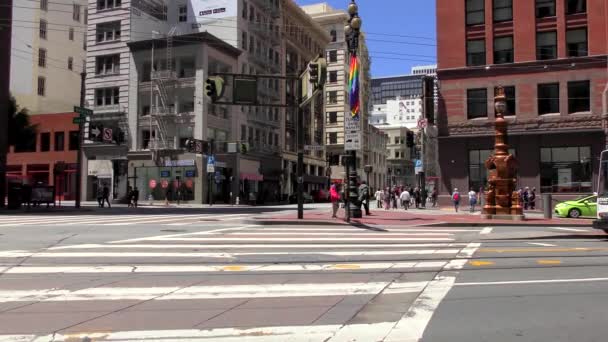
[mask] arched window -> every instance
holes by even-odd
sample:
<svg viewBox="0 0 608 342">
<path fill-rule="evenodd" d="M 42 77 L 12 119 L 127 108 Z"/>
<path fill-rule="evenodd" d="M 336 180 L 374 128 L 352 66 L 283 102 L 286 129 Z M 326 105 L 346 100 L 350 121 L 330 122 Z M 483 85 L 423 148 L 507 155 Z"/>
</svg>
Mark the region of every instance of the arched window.
<svg viewBox="0 0 608 342">
<path fill-rule="evenodd" d="M 332 29 L 330 32 L 331 40 L 331 42 L 336 42 L 337 40 L 337 34 L 336 30 Z"/>
</svg>

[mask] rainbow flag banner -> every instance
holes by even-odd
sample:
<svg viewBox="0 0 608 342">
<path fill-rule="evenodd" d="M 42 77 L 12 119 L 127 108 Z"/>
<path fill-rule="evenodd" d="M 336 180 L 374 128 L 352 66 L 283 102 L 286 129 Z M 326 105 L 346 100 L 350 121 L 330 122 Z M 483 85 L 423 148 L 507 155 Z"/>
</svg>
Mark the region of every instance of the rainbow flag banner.
<svg viewBox="0 0 608 342">
<path fill-rule="evenodd" d="M 351 115 L 354 120 L 359 120 L 360 110 L 359 87 L 359 68 L 358 59 L 356 55 L 352 55 L 350 60 L 349 87 L 349 94 L 351 111 Z"/>
</svg>

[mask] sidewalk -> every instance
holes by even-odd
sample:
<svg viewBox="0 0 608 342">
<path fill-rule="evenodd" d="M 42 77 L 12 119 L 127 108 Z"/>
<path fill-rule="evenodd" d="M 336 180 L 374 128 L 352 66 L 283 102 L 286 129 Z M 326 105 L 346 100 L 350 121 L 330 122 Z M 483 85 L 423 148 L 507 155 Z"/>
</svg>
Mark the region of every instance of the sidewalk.
<svg viewBox="0 0 608 342">
<path fill-rule="evenodd" d="M 493 220 L 481 219 L 479 211 L 475 213 L 463 212 L 446 211 L 438 208 L 431 209 L 411 209 L 407 211 L 402 209 L 396 210 L 371 209 L 371 215 L 358 219 L 352 219 L 351 224 L 390 226 L 392 225 L 433 226 L 445 227 L 476 226 L 557 226 L 580 227 L 591 227 L 592 219 L 568 219 L 562 218 L 544 219 L 542 215 L 537 212 L 525 213 L 526 221 Z M 328 206 L 326 210 L 305 211 L 303 220 L 297 220 L 297 213 L 270 217 L 255 217 L 251 220 L 257 224 L 276 225 L 282 224 L 307 225 L 346 225 L 344 218 L 344 209 L 340 209 L 337 219 L 331 219 L 331 210 Z"/>
</svg>

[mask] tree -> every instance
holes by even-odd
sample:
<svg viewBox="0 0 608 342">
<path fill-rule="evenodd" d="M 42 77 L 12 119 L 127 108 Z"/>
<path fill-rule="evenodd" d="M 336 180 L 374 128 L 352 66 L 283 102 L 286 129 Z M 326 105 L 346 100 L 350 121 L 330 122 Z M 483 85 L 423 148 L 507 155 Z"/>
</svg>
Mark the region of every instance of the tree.
<svg viewBox="0 0 608 342">
<path fill-rule="evenodd" d="M 31 125 L 28 109 L 19 107 L 14 97 L 11 95 L 8 105 L 8 115 L 9 119 L 8 124 L 8 146 L 15 146 L 15 151 L 35 151 L 36 143 L 37 125 Z"/>
</svg>

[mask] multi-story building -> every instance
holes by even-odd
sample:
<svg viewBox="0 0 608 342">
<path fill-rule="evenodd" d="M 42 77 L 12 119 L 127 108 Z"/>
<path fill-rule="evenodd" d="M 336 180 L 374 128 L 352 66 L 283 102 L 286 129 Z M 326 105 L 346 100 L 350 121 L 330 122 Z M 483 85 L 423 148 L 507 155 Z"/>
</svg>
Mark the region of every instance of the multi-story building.
<svg viewBox="0 0 608 342">
<path fill-rule="evenodd" d="M 372 190 L 383 189 L 386 187 L 387 175 L 387 146 L 389 142 L 389 138 L 387 134 L 381 130 L 369 124 L 369 161 L 368 165 L 372 165 L 372 171 L 369 175 L 369 185 Z"/>
<path fill-rule="evenodd" d="M 488 175 L 483 163 L 491 153 L 494 142 L 494 112 L 493 99 L 496 87 L 503 86 L 507 97 L 510 148 L 519 162 L 518 187 L 536 187 L 540 192 L 573 195 L 593 192 L 598 166 L 598 157 L 606 143 L 605 120 L 606 108 L 602 108 L 602 100 L 606 100 L 607 35 L 608 3 L 604 0 L 539 0 L 533 1 L 439 0 L 437 4 L 438 74 L 440 85 L 438 120 L 439 130 L 439 157 L 441 172 L 441 189 L 444 194 L 454 188 L 478 190 L 486 185 Z"/>
<path fill-rule="evenodd" d="M 258 106 L 231 106 L 213 105 L 204 90 L 205 78 L 216 72 L 261 75 L 299 75 L 310 60 L 322 52 L 330 37 L 292 2 L 274 0 L 228 1 L 219 7 L 199 2 L 152 0 L 128 1 L 105 0 L 90 4 L 88 73 L 87 82 L 87 101 L 95 108 L 94 122 L 123 131 L 127 149 L 107 144 L 88 144 L 89 156 L 102 155 L 112 160 L 118 174 L 112 176 L 113 184 L 124 193 L 129 186 L 137 185 L 143 197 L 151 195 L 156 199 L 180 195 L 182 199 L 207 202 L 210 193 L 217 200 L 227 201 L 256 199 L 263 201 L 274 201 L 293 190 L 296 157 L 295 112 L 262 104 L 293 103 L 295 92 L 294 82 L 271 78 L 260 78 L 258 85 Z M 210 150 L 217 158 L 215 173 L 208 178 L 206 167 L 207 158 L 184 152 L 184 143 L 189 137 L 210 142 Z M 324 176 L 325 157 L 322 153 L 306 156 L 306 171 L 309 176 Z M 322 136 L 323 128 L 319 115 L 307 114 L 305 127 L 307 140 Z M 228 143 L 247 143 L 247 152 L 236 154 L 227 150 Z M 230 88 L 233 78 L 226 76 L 226 88 Z M 321 179 L 308 177 L 307 181 L 321 183 Z M 229 100 L 232 95 L 228 90 L 224 97 Z M 315 108 L 308 113 L 321 112 Z M 316 106 L 324 106 L 318 100 Z"/>
<path fill-rule="evenodd" d="M 345 11 L 334 9 L 326 3 L 321 3 L 306 6 L 302 9 L 311 16 L 313 20 L 322 26 L 332 39 L 325 49 L 325 56 L 328 64 L 327 73 L 327 83 L 325 87 L 325 112 L 324 119 L 326 124 L 325 137 L 324 141 L 330 165 L 329 173 L 333 181 L 340 181 L 343 177 L 344 169 L 339 156 L 344 154 L 344 117 L 350 113 L 350 107 L 348 95 L 349 53 L 344 31 L 344 27 L 347 23 L 349 16 Z M 368 125 L 368 118 L 370 110 L 370 58 L 365 39 L 365 34 L 360 35 L 358 56 L 360 64 L 360 92 L 362 132 L 362 150 L 357 153 L 357 171 L 359 176 L 364 177 L 363 166 L 370 165 L 379 172 L 384 172 L 383 167 L 375 163 L 372 139 L 379 139 Z"/>
<path fill-rule="evenodd" d="M 386 151 L 387 159 L 387 168 L 391 170 L 388 173 L 387 186 L 416 186 L 416 180 L 414 172 L 414 164 L 412 161 L 412 149 L 406 146 L 406 141 L 408 132 L 412 132 L 408 128 L 396 126 L 378 126 L 380 130 L 388 136 L 388 139 Z"/>
<path fill-rule="evenodd" d="M 436 76 L 437 72 L 437 65 L 435 64 L 433 65 L 429 65 L 413 66 L 411 69 L 411 74 L 414 75 Z"/>
<path fill-rule="evenodd" d="M 374 78 L 371 80 L 372 102 L 373 105 L 377 105 L 386 104 L 388 100 L 394 100 L 398 97 L 402 99 L 419 99 L 422 95 L 422 77 L 425 75 L 420 74 L 416 75 L 404 75 Z"/>
<path fill-rule="evenodd" d="M 87 23 L 87 0 L 77 0 L 64 3 L 42 0 L 34 2 L 25 0 L 13 0 L 13 21 L 11 38 L 10 89 L 20 107 L 28 109 L 31 114 L 65 112 L 72 111 L 74 106 L 80 105 L 81 75 L 84 69 L 84 61 L 87 49 L 85 35 Z"/>
</svg>

